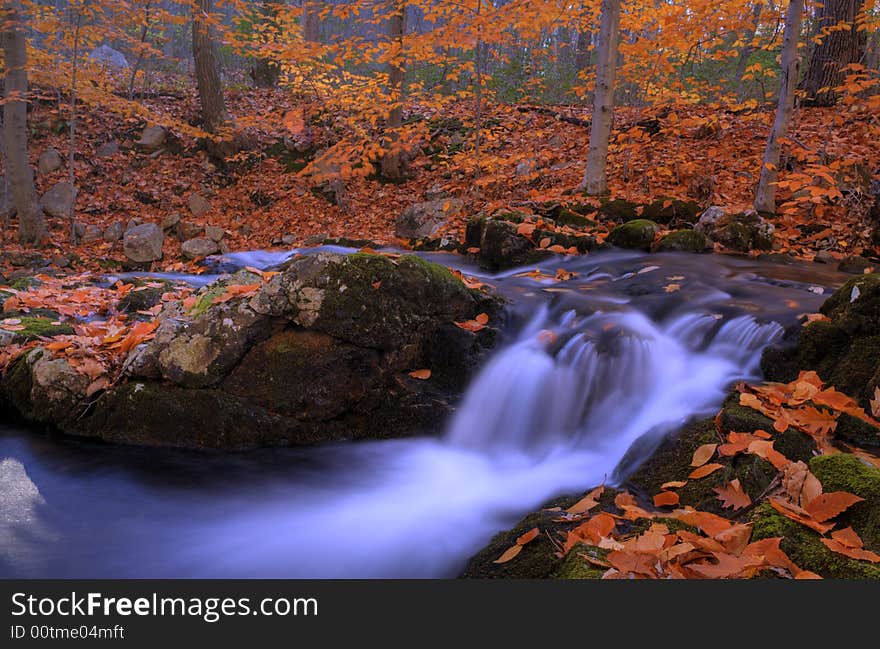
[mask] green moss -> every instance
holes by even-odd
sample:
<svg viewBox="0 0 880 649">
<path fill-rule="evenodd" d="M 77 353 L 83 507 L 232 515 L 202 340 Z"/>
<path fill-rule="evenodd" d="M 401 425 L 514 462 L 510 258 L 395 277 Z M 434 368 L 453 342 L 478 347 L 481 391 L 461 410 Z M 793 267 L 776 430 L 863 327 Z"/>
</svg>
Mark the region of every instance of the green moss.
<svg viewBox="0 0 880 649">
<path fill-rule="evenodd" d="M 752 541 L 768 538 L 782 537 L 781 548 L 798 567 L 804 570 L 809 570 L 827 578 L 846 579 L 880 579 L 880 567 L 865 561 L 853 560 L 830 550 L 821 542 L 818 534 L 806 527 L 778 513 L 769 504 L 763 503 L 752 512 L 751 519 L 753 526 Z"/>
<path fill-rule="evenodd" d="M 635 219 L 614 228 L 607 237 L 607 241 L 613 245 L 621 248 L 649 250 L 659 229 L 658 225 L 652 221 L 644 219 Z"/>
<path fill-rule="evenodd" d="M 644 206 L 641 216 L 644 218 L 653 220 L 659 223 L 667 224 L 674 221 L 693 223 L 697 221 L 702 210 L 701 206 L 694 201 L 686 201 L 661 197 L 650 204 Z"/>
<path fill-rule="evenodd" d="M 549 577 L 556 579 L 601 579 L 605 570 L 590 563 L 583 556 L 588 555 L 594 559 L 602 561 L 609 554 L 608 550 L 580 543 L 572 548 L 559 565 Z"/>
<path fill-rule="evenodd" d="M 583 228 L 596 226 L 598 224 L 593 220 L 587 218 L 581 214 L 565 207 L 560 207 L 558 210 L 554 211 L 552 217 L 555 223 L 559 225 L 568 226 L 576 228 Z"/>
<path fill-rule="evenodd" d="M 862 463 L 856 456 L 848 454 L 818 456 L 812 459 L 809 464 L 811 470 L 821 482 L 825 492 L 845 491 L 864 498 L 863 502 L 856 503 L 835 519 L 840 522 L 838 527 L 851 526 L 861 537 L 867 548 L 880 553 L 880 470 Z"/>
<path fill-rule="evenodd" d="M 620 222 L 625 222 L 635 220 L 639 218 L 638 209 L 639 206 L 634 202 L 623 199 L 603 199 L 597 212 L 604 218 Z"/>
<path fill-rule="evenodd" d="M 32 287 L 38 286 L 42 283 L 38 279 L 31 277 L 20 277 L 10 282 L 8 286 L 18 291 L 25 291 Z"/>
<path fill-rule="evenodd" d="M 60 335 L 71 335 L 75 333 L 70 325 L 59 322 L 60 315 L 44 309 L 38 309 L 26 314 L 15 312 L 4 313 L 4 318 L 14 318 L 19 319 L 24 329 L 15 332 L 15 342 L 25 342 L 42 338 L 49 338 Z"/>
<path fill-rule="evenodd" d="M 863 448 L 871 449 L 875 449 L 880 446 L 880 428 L 850 415 L 844 413 L 839 416 L 835 430 L 835 437 Z"/>
<path fill-rule="evenodd" d="M 226 287 L 224 284 L 218 283 L 212 285 L 203 293 L 199 297 L 197 301 L 188 312 L 190 316 L 197 317 L 202 315 L 212 306 L 214 299 L 224 294 Z"/>
<path fill-rule="evenodd" d="M 656 250 L 660 252 L 680 251 L 685 252 L 693 252 L 698 253 L 705 252 L 710 248 L 710 244 L 705 235 L 694 230 L 681 230 L 671 233 L 662 238 L 658 244 Z"/>
</svg>

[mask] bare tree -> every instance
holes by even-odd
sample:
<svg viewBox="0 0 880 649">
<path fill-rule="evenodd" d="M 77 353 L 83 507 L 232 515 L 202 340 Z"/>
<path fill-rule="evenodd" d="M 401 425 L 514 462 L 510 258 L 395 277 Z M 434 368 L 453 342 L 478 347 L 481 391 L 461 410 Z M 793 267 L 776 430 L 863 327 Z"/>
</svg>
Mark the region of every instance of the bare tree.
<svg viewBox="0 0 880 649">
<path fill-rule="evenodd" d="M 3 19 L 2 43 L 6 73 L 4 81 L 5 102 L 3 112 L 4 138 L 7 167 L 7 180 L 12 192 L 13 205 L 18 215 L 18 238 L 23 243 L 41 245 L 49 237 L 43 212 L 39 204 L 33 180 L 33 171 L 29 164 L 27 140 L 27 105 L 28 83 L 26 36 L 24 20 L 25 16 L 20 0 L 4 0 L 2 7 Z"/>
<path fill-rule="evenodd" d="M 805 76 L 801 84 L 801 89 L 805 91 L 808 103 L 819 106 L 832 106 L 837 102 L 838 96 L 834 89 L 843 82 L 845 73 L 842 69 L 851 64 L 861 62 L 866 50 L 867 39 L 865 30 L 859 26 L 858 19 L 863 13 L 865 0 L 825 0 L 818 8 L 818 37 L 820 41 L 813 46 Z"/>
<path fill-rule="evenodd" d="M 800 69 L 798 47 L 803 14 L 804 0 L 790 0 L 786 17 L 781 57 L 781 77 L 778 103 L 775 120 L 766 144 L 759 181 L 755 196 L 754 208 L 759 212 L 776 213 L 776 186 L 781 153 L 781 141 L 786 135 L 789 128 L 793 111 L 795 91 Z"/>
<path fill-rule="evenodd" d="M 602 5 L 597 51 L 598 56 L 590 138 L 588 148 L 585 175 L 578 188 L 590 195 L 608 194 L 607 169 L 607 157 L 613 119 L 614 93 L 621 10 L 621 0 L 603 0 Z"/>
<path fill-rule="evenodd" d="M 405 69 L 403 59 L 403 43 L 406 27 L 406 5 L 401 1 L 397 1 L 393 6 L 391 15 L 388 20 L 388 33 L 392 55 L 388 65 L 388 90 L 391 107 L 388 117 L 387 124 L 390 135 L 387 145 L 388 151 L 382 159 L 382 174 L 390 180 L 401 180 L 405 172 L 400 149 L 399 131 L 402 125 Z"/>
<path fill-rule="evenodd" d="M 215 30 L 211 24 L 212 0 L 196 0 L 194 8 L 192 36 L 195 71 L 205 131 L 214 134 L 218 134 L 231 123 L 225 104 L 217 52 Z"/>
</svg>

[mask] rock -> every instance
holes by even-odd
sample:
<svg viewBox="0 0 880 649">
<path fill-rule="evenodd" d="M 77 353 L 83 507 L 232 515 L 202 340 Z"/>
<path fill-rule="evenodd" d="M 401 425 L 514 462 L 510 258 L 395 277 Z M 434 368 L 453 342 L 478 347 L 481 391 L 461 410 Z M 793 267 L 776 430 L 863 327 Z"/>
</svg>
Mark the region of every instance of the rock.
<svg viewBox="0 0 880 649">
<path fill-rule="evenodd" d="M 161 228 L 152 223 L 146 223 L 132 228 L 125 233 L 123 241 L 123 251 L 128 260 L 137 263 L 148 263 L 162 259 L 162 252 L 164 237 Z"/>
<path fill-rule="evenodd" d="M 66 268 L 70 267 L 71 263 L 70 258 L 64 255 L 56 255 L 51 258 L 50 263 L 55 266 L 59 268 Z"/>
<path fill-rule="evenodd" d="M 286 234 L 281 237 L 281 243 L 284 245 L 289 246 L 294 244 L 296 240 L 295 236 L 291 234 Z"/>
<path fill-rule="evenodd" d="M 102 236 L 105 241 L 110 243 L 118 241 L 122 238 L 125 232 L 125 228 L 122 222 L 115 222 L 103 230 Z"/>
<path fill-rule="evenodd" d="M 865 258 L 860 256 L 855 255 L 847 257 L 840 261 L 838 268 L 840 272 L 860 275 L 868 272 L 872 272 L 876 269 L 880 269 L 880 265 Z"/>
<path fill-rule="evenodd" d="M 325 232 L 326 233 L 321 233 L 307 237 L 303 242 L 303 246 L 318 246 L 323 244 L 325 240 L 329 238 L 329 234 Z"/>
<path fill-rule="evenodd" d="M 439 183 L 435 183 L 426 191 L 424 196 L 427 201 L 433 201 L 450 197 L 449 193 L 445 190 L 443 188 Z"/>
<path fill-rule="evenodd" d="M 192 260 L 202 258 L 211 255 L 219 253 L 219 247 L 214 240 L 206 238 L 194 238 L 184 242 L 181 247 L 182 254 L 188 259 Z"/>
<path fill-rule="evenodd" d="M 119 152 L 119 144 L 115 141 L 111 141 L 100 144 L 96 151 L 96 156 L 103 158 L 107 158 L 111 157 L 115 155 Z"/>
<path fill-rule="evenodd" d="M 85 243 L 89 243 L 102 240 L 103 236 L 103 231 L 98 225 L 90 224 L 85 226 L 85 230 L 82 236 L 82 241 Z"/>
<path fill-rule="evenodd" d="M 210 203 L 201 193 L 192 193 L 187 200 L 187 204 L 190 211 L 195 217 L 200 217 L 207 213 L 212 208 Z"/>
<path fill-rule="evenodd" d="M 768 348 L 763 355 L 761 365 L 767 380 L 788 382 L 796 378 L 799 370 L 815 370 L 823 380 L 856 399 L 867 409 L 876 388 L 880 386 L 880 274 L 874 273 L 854 277 L 837 290 L 819 309 L 830 320 L 813 322 L 799 329 L 796 344 Z"/>
<path fill-rule="evenodd" d="M 77 193 L 76 187 L 66 182 L 61 182 L 56 184 L 41 197 L 40 204 L 46 214 L 58 218 L 69 218 L 74 204 Z"/>
<path fill-rule="evenodd" d="M 638 211 L 638 205 L 630 201 L 623 199 L 602 199 L 598 212 L 603 218 L 619 222 L 626 222 L 640 218 Z"/>
<path fill-rule="evenodd" d="M 825 250 L 821 250 L 816 253 L 814 258 L 814 262 L 824 264 L 831 264 L 837 261 L 833 254 L 829 251 Z"/>
<path fill-rule="evenodd" d="M 614 228 L 609 234 L 607 238 L 607 242 L 618 247 L 632 249 L 649 250 L 659 230 L 659 226 L 652 221 L 644 219 L 635 219 Z"/>
<path fill-rule="evenodd" d="M 215 226 L 205 226 L 205 236 L 209 239 L 215 242 L 219 242 L 225 237 L 225 232 L 223 228 Z"/>
<path fill-rule="evenodd" d="M 753 249 L 760 250 L 772 250 L 773 244 L 774 226 L 754 211 L 729 215 L 721 208 L 716 206 L 709 208 L 703 213 L 695 226 L 695 230 L 705 235 L 711 240 L 719 243 L 732 250 L 743 252 L 747 252 Z"/>
<path fill-rule="evenodd" d="M 198 238 L 204 233 L 204 229 L 200 224 L 189 221 L 180 220 L 174 228 L 175 235 L 181 242 L 191 239 Z"/>
<path fill-rule="evenodd" d="M 524 160 L 519 162 L 516 166 L 515 171 L 515 175 L 518 177 L 522 177 L 530 175 L 534 169 L 534 161 L 528 160 Z"/>
<path fill-rule="evenodd" d="M 142 219 L 135 217 L 130 219 L 127 223 L 125 227 L 125 233 L 140 225 L 144 222 Z"/>
<path fill-rule="evenodd" d="M 701 210 L 700 205 L 694 201 L 684 201 L 679 199 L 659 198 L 652 203 L 644 206 L 641 214 L 642 218 L 649 219 L 661 224 L 667 225 L 671 223 L 688 224 L 693 224 L 698 221 Z"/>
<path fill-rule="evenodd" d="M 476 221 L 476 242 L 471 241 L 474 237 L 469 233 L 466 243 L 474 243 L 480 249 L 479 258 L 481 265 L 487 268 L 495 270 L 518 266 L 536 261 L 541 258 L 546 258 L 551 253 L 544 251 L 535 251 L 533 243 L 517 233 L 516 225 L 508 222 L 494 219 L 482 219 Z"/>
<path fill-rule="evenodd" d="M 711 245 L 706 237 L 701 233 L 694 230 L 678 230 L 667 235 L 660 240 L 656 247 L 656 252 L 665 252 L 676 251 L 701 253 L 706 251 L 711 248 Z"/>
<path fill-rule="evenodd" d="M 395 235 L 404 239 L 418 239 L 432 236 L 438 229 L 448 222 L 449 218 L 458 214 L 463 208 L 463 201 L 453 198 L 447 198 L 410 205 L 397 217 Z"/>
<path fill-rule="evenodd" d="M 63 164 L 63 160 L 61 154 L 54 148 L 49 148 L 40 155 L 38 162 L 38 171 L 42 176 L 53 172 L 61 168 Z"/>
<path fill-rule="evenodd" d="M 165 143 L 167 134 L 164 128 L 157 125 L 146 127 L 142 132 L 140 140 L 136 143 L 138 147 L 148 152 L 155 151 L 161 148 Z"/>
<path fill-rule="evenodd" d="M 113 68 L 124 69 L 129 67 L 126 57 L 119 51 L 107 45 L 102 45 L 92 50 L 89 56 L 90 60 L 100 65 Z"/>
<path fill-rule="evenodd" d="M 161 226 L 164 231 L 168 231 L 173 229 L 181 222 L 181 217 L 179 212 L 172 212 L 164 217 Z"/>
</svg>

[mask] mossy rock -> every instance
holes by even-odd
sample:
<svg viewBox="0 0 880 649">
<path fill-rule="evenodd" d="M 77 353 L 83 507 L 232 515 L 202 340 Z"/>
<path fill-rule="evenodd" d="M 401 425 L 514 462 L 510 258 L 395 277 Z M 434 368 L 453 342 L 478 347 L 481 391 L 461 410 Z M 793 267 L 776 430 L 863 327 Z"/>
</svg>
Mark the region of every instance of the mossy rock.
<svg viewBox="0 0 880 649">
<path fill-rule="evenodd" d="M 710 249 L 711 245 L 706 236 L 703 234 L 694 230 L 678 230 L 667 235 L 660 240 L 656 247 L 656 252 L 684 252 L 703 253 Z"/>
<path fill-rule="evenodd" d="M 557 245 L 567 249 L 576 248 L 579 253 L 583 254 L 595 250 L 598 246 L 594 237 L 585 235 L 571 235 L 559 232 L 537 229 L 532 233 L 532 239 L 538 243 L 545 239 L 549 239 L 548 247 Z"/>
<path fill-rule="evenodd" d="M 554 579 L 601 579 L 606 570 L 588 562 L 583 555 L 588 555 L 594 559 L 604 561 L 608 554 L 609 550 L 581 543 L 571 549 L 558 566 L 549 576 Z"/>
<path fill-rule="evenodd" d="M 381 246 L 375 242 L 365 239 L 356 239 L 345 237 L 337 237 L 324 239 L 322 245 L 333 246 L 337 246 L 356 249 L 369 248 L 375 249 Z"/>
<path fill-rule="evenodd" d="M 133 314 L 139 311 L 145 311 L 160 303 L 162 295 L 173 289 L 173 283 L 163 280 L 137 280 L 132 283 L 136 286 L 130 291 L 118 302 L 117 306 L 118 310 Z M 156 283 L 162 284 L 159 286 L 147 286 Z"/>
<path fill-rule="evenodd" d="M 635 219 L 614 228 L 609 234 L 607 238 L 607 242 L 615 246 L 622 248 L 642 250 L 648 251 L 653 243 L 654 239 L 659 231 L 659 226 L 652 221 L 644 219 Z"/>
<path fill-rule="evenodd" d="M 822 483 L 824 492 L 845 491 L 866 499 L 853 505 L 835 519 L 838 523 L 838 528 L 850 526 L 859 534 L 868 549 L 880 553 L 880 469 L 868 466 L 852 454 L 838 454 L 813 457 L 809 464 L 810 470 Z"/>
<path fill-rule="evenodd" d="M 558 209 L 554 210 L 551 217 L 557 225 L 573 227 L 574 228 L 583 228 L 594 227 L 597 225 L 596 221 L 588 218 L 582 214 L 566 207 L 560 206 Z"/>
<path fill-rule="evenodd" d="M 615 198 L 617 199 L 603 199 L 600 206 L 597 211 L 600 216 L 606 219 L 621 222 L 626 222 L 639 219 L 639 204 L 623 199 Z"/>
<path fill-rule="evenodd" d="M 734 392 L 726 398 L 721 411 L 719 419 L 721 430 L 725 435 L 731 431 L 738 432 L 753 433 L 759 430 L 763 430 L 773 435 L 774 448 L 791 460 L 807 462 L 812 458 L 816 449 L 815 442 L 806 434 L 793 428 L 788 429 L 782 433 L 774 432 L 774 422 L 769 418 L 755 410 L 739 404 L 739 393 Z"/>
<path fill-rule="evenodd" d="M 75 333 L 74 329 L 69 325 L 60 321 L 61 315 L 46 309 L 34 309 L 27 313 L 9 312 L 3 314 L 3 319 L 19 319 L 23 329 L 13 332 L 5 332 L 11 334 L 11 342 L 20 343 L 62 335 L 71 335 Z"/>
<path fill-rule="evenodd" d="M 673 222 L 688 223 L 696 223 L 702 210 L 701 206 L 696 202 L 662 197 L 649 204 L 644 206 L 641 215 L 642 218 L 649 219 L 665 225 Z"/>
<path fill-rule="evenodd" d="M 767 503 L 763 503 L 752 512 L 750 519 L 753 524 L 752 541 L 768 538 L 782 537 L 781 548 L 798 567 L 804 570 L 808 570 L 827 578 L 844 579 L 880 579 L 880 566 L 864 561 L 850 559 L 840 554 L 831 551 L 820 541 L 820 537 L 817 533 L 777 512 Z"/>
<path fill-rule="evenodd" d="M 880 446 L 880 428 L 879 428 L 863 420 L 842 412 L 838 419 L 834 434 L 836 438 L 866 449 L 876 451 Z"/>
</svg>

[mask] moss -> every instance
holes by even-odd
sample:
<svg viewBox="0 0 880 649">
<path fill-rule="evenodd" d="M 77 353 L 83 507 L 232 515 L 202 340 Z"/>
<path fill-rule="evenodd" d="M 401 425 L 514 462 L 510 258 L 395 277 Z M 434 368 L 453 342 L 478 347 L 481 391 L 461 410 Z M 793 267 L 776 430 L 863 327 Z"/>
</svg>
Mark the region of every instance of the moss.
<svg viewBox="0 0 880 649">
<path fill-rule="evenodd" d="M 862 463 L 856 456 L 848 454 L 818 456 L 812 459 L 809 464 L 811 470 L 821 482 L 825 492 L 846 491 L 866 499 L 853 505 L 835 519 L 840 522 L 838 527 L 851 526 L 861 537 L 866 547 L 880 554 L 880 470 Z"/>
<path fill-rule="evenodd" d="M 700 205 L 694 201 L 687 201 L 662 197 L 649 204 L 644 206 L 641 216 L 644 218 L 653 220 L 659 223 L 667 224 L 674 221 L 692 223 L 696 223 L 702 210 Z"/>
<path fill-rule="evenodd" d="M 880 273 L 872 273 L 850 279 L 827 300 L 820 309 L 822 313 L 832 318 L 837 318 L 845 316 L 864 318 L 859 324 L 864 325 L 864 331 L 876 331 L 880 326 L 880 309 L 876 302 L 880 297 Z M 854 289 L 858 289 L 857 296 L 853 294 Z"/>
<path fill-rule="evenodd" d="M 827 578 L 846 579 L 880 579 L 880 566 L 864 561 L 853 560 L 830 550 L 821 542 L 818 534 L 806 527 L 778 513 L 769 504 L 765 503 L 755 509 L 750 517 L 753 524 L 752 541 L 768 538 L 782 537 L 781 548 L 798 567 L 804 570 L 809 570 Z"/>
<path fill-rule="evenodd" d="M 595 221 L 584 216 L 582 214 L 565 207 L 561 207 L 554 211 L 552 217 L 555 223 L 558 225 L 568 226 L 576 228 L 582 228 L 593 227 L 597 225 Z"/>
<path fill-rule="evenodd" d="M 866 422 L 850 415 L 844 413 L 839 416 L 835 430 L 835 437 L 864 448 L 869 449 L 877 449 L 880 445 L 880 428 Z"/>
<path fill-rule="evenodd" d="M 652 221 L 644 219 L 635 219 L 614 228 L 607 237 L 607 241 L 613 245 L 621 248 L 649 250 L 659 229 L 658 225 Z"/>
<path fill-rule="evenodd" d="M 572 548 L 559 565 L 549 577 L 556 579 L 601 579 L 605 570 L 588 562 L 583 555 L 587 555 L 597 560 L 604 560 L 610 551 L 581 543 Z"/>
<path fill-rule="evenodd" d="M 214 299 L 222 295 L 226 289 L 225 285 L 218 283 L 212 285 L 203 293 L 199 297 L 197 301 L 188 312 L 190 316 L 197 317 L 202 315 L 212 306 Z"/>
<path fill-rule="evenodd" d="M 628 222 L 639 218 L 638 205 L 634 202 L 619 198 L 617 199 L 603 199 L 597 213 L 607 219 L 622 222 Z"/>
<path fill-rule="evenodd" d="M 60 315 L 51 311 L 42 309 L 36 309 L 27 314 L 15 312 L 10 312 L 3 314 L 3 318 L 14 318 L 19 319 L 24 329 L 15 332 L 14 342 L 25 342 L 42 338 L 49 338 L 60 335 L 71 335 L 75 333 L 70 325 L 59 322 Z"/>
<path fill-rule="evenodd" d="M 656 250 L 660 252 L 680 251 L 685 252 L 693 252 L 698 253 L 705 252 L 710 248 L 710 244 L 705 235 L 694 230 L 679 230 L 663 237 L 657 245 Z"/>
<path fill-rule="evenodd" d="M 17 291 L 25 291 L 32 287 L 38 286 L 42 283 L 38 279 L 31 277 L 20 277 L 10 282 L 9 286 Z"/>
<path fill-rule="evenodd" d="M 127 293 L 118 303 L 117 308 L 121 311 L 132 313 L 149 309 L 159 303 L 163 294 L 171 290 L 172 286 L 171 282 L 160 282 L 161 286 L 155 287 L 145 286 L 149 283 L 155 283 L 154 280 L 139 280 L 134 282 L 135 288 Z"/>
</svg>

